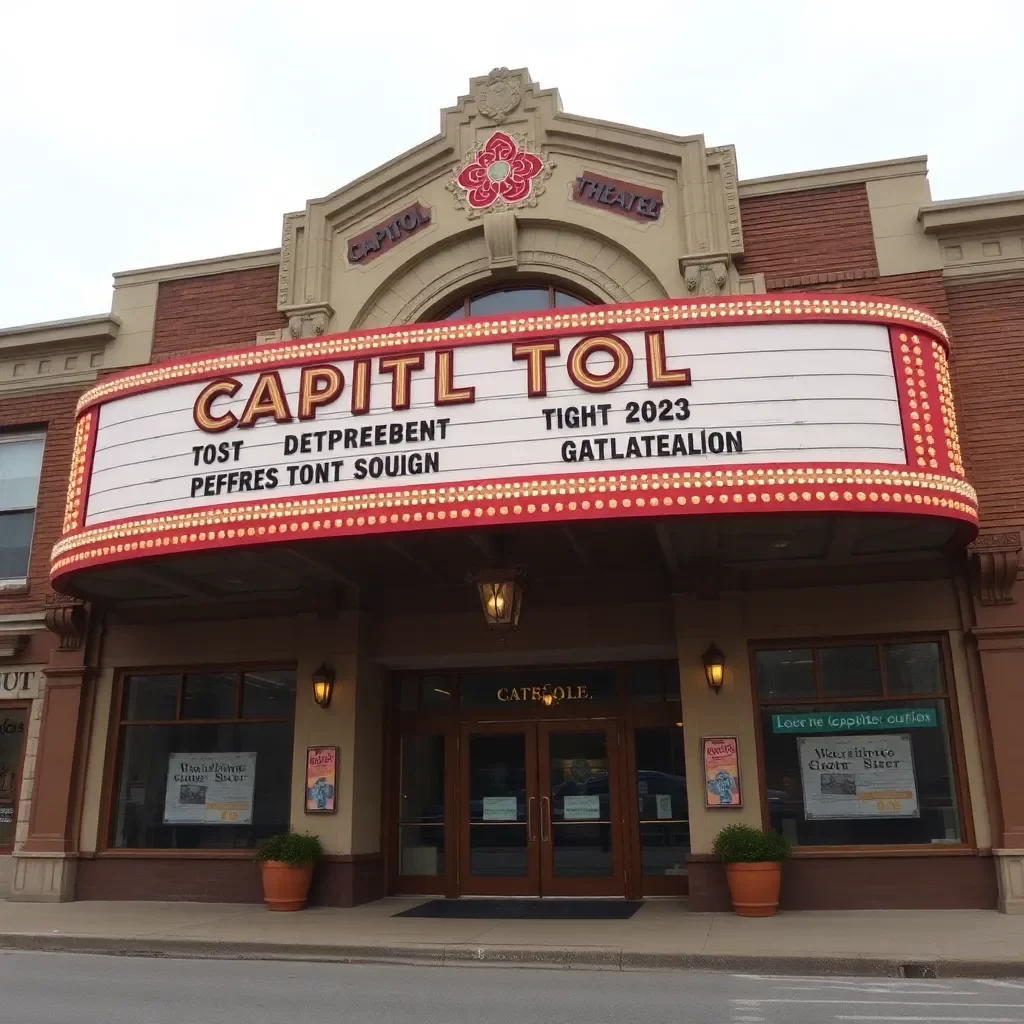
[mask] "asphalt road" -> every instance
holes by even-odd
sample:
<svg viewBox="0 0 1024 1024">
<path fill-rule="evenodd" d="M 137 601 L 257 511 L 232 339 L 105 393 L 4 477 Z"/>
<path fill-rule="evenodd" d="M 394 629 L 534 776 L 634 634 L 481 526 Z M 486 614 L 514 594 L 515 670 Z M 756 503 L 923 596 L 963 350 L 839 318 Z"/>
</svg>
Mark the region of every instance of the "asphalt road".
<svg viewBox="0 0 1024 1024">
<path fill-rule="evenodd" d="M 494 1024 L 521 1021 L 525 1024 L 807 1024 L 878 1022 L 957 1022 L 961 1024 L 1024 1024 L 1024 981 L 901 981 L 847 978 L 788 978 L 676 972 L 629 972 L 458 967 L 426 967 L 152 959 L 47 953 L 0 953 L 0 1023 L 5 1024 L 348 1024 Z"/>
</svg>

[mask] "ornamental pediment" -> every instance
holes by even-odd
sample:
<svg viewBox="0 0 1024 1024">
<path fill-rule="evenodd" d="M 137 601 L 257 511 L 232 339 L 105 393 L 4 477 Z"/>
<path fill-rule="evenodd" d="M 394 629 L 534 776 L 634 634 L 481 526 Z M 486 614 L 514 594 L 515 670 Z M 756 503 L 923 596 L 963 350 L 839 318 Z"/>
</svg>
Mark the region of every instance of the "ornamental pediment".
<svg viewBox="0 0 1024 1024">
<path fill-rule="evenodd" d="M 366 175 L 284 217 L 278 302 L 290 323 L 283 336 L 301 337 L 425 316 L 431 309 L 409 308 L 409 295 L 388 293 L 396 279 L 411 273 L 420 283 L 438 282 L 423 301 L 436 303 L 448 292 L 521 273 L 561 279 L 559 268 L 593 282 L 589 290 L 599 302 L 763 291 L 756 281 L 741 282 L 734 264 L 743 251 L 735 152 L 733 146 L 706 147 L 701 135 L 676 136 L 564 113 L 558 90 L 541 88 L 524 69 L 497 68 L 471 81 L 469 91 L 441 113 L 440 133 Z M 620 253 L 629 259 L 628 277 L 604 284 L 587 267 L 606 275 Z M 529 227 L 553 227 L 555 236 L 527 246 L 518 237 Z"/>
</svg>

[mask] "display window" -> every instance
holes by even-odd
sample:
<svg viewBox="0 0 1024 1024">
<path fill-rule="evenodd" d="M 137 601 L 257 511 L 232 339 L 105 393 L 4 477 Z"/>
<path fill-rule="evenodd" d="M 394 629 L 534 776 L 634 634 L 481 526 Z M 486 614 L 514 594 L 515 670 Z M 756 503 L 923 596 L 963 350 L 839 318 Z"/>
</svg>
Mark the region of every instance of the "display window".
<svg viewBox="0 0 1024 1024">
<path fill-rule="evenodd" d="M 293 669 L 134 672 L 122 676 L 118 701 L 116 770 L 111 804 L 109 844 L 114 849 L 248 849 L 289 826 L 296 675 Z"/>
<path fill-rule="evenodd" d="M 958 766 L 958 738 L 944 646 L 938 638 L 754 648 L 752 656 L 757 699 L 767 821 L 796 847 L 938 845 L 961 844 L 968 842 Z"/>
</svg>

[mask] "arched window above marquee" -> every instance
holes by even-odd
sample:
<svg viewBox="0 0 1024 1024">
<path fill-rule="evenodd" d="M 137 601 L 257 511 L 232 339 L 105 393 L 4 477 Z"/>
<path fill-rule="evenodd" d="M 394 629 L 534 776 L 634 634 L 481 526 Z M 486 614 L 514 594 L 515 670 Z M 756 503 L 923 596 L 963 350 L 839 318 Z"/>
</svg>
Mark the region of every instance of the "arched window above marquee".
<svg viewBox="0 0 1024 1024">
<path fill-rule="evenodd" d="M 429 318 L 433 320 L 454 320 L 469 316 L 498 315 L 593 304 L 593 299 L 572 293 L 552 284 L 533 284 L 471 293 L 448 307 L 438 316 Z"/>
</svg>

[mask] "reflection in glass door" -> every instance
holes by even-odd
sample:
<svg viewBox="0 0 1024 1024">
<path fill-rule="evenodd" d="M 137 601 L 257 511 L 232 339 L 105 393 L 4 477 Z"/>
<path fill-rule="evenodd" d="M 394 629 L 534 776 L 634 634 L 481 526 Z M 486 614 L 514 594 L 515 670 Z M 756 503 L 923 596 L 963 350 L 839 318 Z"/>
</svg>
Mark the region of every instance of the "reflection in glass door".
<svg viewBox="0 0 1024 1024">
<path fill-rule="evenodd" d="M 538 855 L 536 828 L 539 812 L 537 796 L 536 731 L 533 725 L 510 723 L 466 726 L 462 736 L 462 780 L 461 893 L 480 895 L 537 895 L 539 882 Z"/>
<path fill-rule="evenodd" d="M 606 722 L 496 723 L 463 726 L 461 749 L 462 762 L 460 892 L 469 895 L 624 895 L 624 873 L 621 846 L 621 812 L 617 783 L 618 762 L 615 726 Z"/>
<path fill-rule="evenodd" d="M 617 782 L 618 778 L 617 733 L 614 725 L 604 722 L 551 722 L 539 725 L 541 769 L 541 854 L 542 890 L 544 895 L 625 895 L 624 874 L 621 844 L 621 812 Z"/>
</svg>

